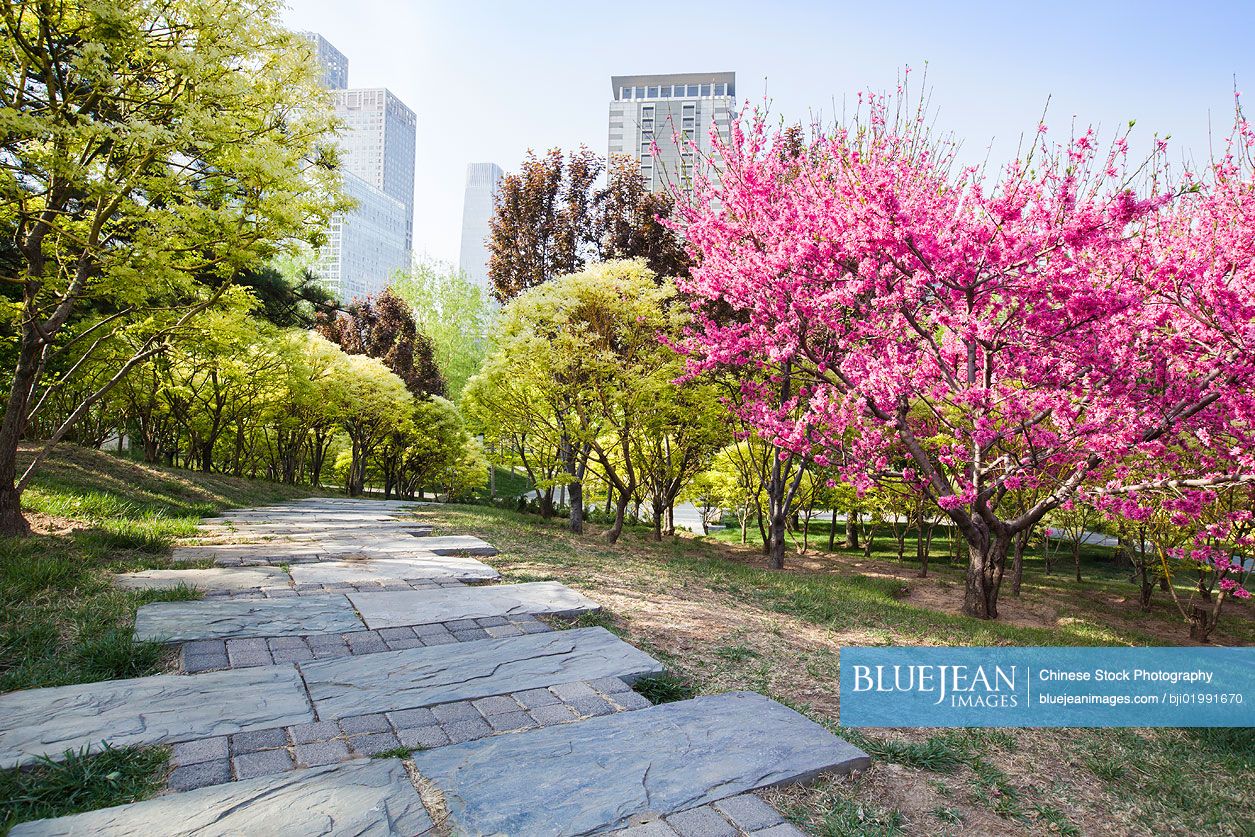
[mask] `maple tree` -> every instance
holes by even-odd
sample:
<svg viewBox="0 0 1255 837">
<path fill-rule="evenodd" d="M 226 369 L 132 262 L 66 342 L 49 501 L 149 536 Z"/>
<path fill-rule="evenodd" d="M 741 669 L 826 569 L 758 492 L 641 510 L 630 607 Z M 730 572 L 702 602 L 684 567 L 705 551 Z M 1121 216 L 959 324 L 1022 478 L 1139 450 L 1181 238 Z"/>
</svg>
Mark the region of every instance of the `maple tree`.
<svg viewBox="0 0 1255 837">
<path fill-rule="evenodd" d="M 435 359 L 435 350 L 432 340 L 417 328 L 413 313 L 406 302 L 389 287 L 377 296 L 354 301 L 346 312 L 319 315 L 318 332 L 350 355 L 362 354 L 377 359 L 402 379 L 409 391 L 417 398 L 445 394 L 446 385 Z"/>
</svg>

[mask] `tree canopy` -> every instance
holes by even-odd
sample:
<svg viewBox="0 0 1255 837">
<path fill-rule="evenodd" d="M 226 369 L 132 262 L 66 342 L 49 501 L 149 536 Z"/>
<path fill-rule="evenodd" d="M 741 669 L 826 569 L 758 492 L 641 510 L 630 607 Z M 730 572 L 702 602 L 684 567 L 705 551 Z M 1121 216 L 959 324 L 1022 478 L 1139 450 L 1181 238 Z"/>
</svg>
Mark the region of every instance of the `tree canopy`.
<svg viewBox="0 0 1255 837">
<path fill-rule="evenodd" d="M 49 3 L 18 0 L 0 10 L 0 27 L 6 47 L 0 54 L 0 226 L 12 248 L 3 257 L 7 328 L 16 333 L 18 344 L 0 432 L 0 532 L 24 533 L 19 496 L 31 471 L 18 479 L 15 450 L 40 396 L 44 372 L 56 361 L 68 370 L 119 331 L 134 328 L 148 335 L 118 367 L 51 436 L 58 438 L 135 365 L 160 350 L 163 340 L 220 297 L 222 290 L 240 271 L 266 261 L 288 238 L 318 238 L 339 206 L 330 157 L 324 147 L 334 122 L 305 44 L 279 26 L 277 8 L 264 0 L 230 3 L 196 0 Z"/>
</svg>

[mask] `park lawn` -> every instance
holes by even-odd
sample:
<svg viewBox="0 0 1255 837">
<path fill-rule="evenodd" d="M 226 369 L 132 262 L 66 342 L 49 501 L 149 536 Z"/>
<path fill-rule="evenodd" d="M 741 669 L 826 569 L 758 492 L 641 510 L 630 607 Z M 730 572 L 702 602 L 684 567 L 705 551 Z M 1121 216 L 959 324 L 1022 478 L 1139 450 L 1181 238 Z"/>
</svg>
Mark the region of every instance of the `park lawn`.
<svg viewBox="0 0 1255 837">
<path fill-rule="evenodd" d="M 111 573 L 169 566 L 169 548 L 175 539 L 193 534 L 200 518 L 229 507 L 273 502 L 309 494 L 308 490 L 261 481 L 190 472 L 134 462 L 113 454 L 62 444 L 44 465 L 22 500 L 36 534 L 28 539 L 0 539 L 0 692 L 152 674 L 167 666 L 160 645 L 132 641 L 135 607 L 150 601 L 195 597 L 191 591 L 121 591 L 109 586 Z"/>
<path fill-rule="evenodd" d="M 1137 644 L 1176 644 L 1185 640 L 1188 630 L 1169 593 L 1156 588 L 1149 612 L 1141 612 L 1130 566 L 1118 562 L 1113 547 L 1085 543 L 1080 548 L 1081 583 L 1076 581 L 1071 542 L 1051 539 L 1051 572 L 1047 573 L 1041 545 L 1024 554 L 1023 596 L 1018 601 L 1010 596 L 1010 576 L 1005 579 L 1000 606 L 1003 618 L 1018 624 L 1056 625 L 1067 619 L 1090 621 L 1100 617 L 1105 626 L 1120 628 Z M 909 531 L 904 538 L 902 560 L 898 558 L 898 544 L 889 525 L 877 528 L 869 556 L 865 551 L 865 539 L 855 551 L 843 548 L 844 529 L 840 521 L 833 551 L 828 549 L 829 521 L 811 521 L 805 557 L 790 556 L 803 567 L 834 572 L 886 573 L 910 578 L 919 574 L 915 534 Z M 934 531 L 928 572 L 942 589 L 962 584 L 966 553 L 955 553 L 950 543 L 950 527 L 938 525 Z M 1222 645 L 1255 645 L 1255 611 L 1250 604 L 1228 599 L 1213 641 Z M 739 547 L 739 528 L 712 529 L 706 539 Z M 1193 579 L 1186 573 L 1177 573 L 1172 586 L 1183 603 L 1190 597 Z M 758 529 L 752 523 L 747 531 L 747 543 L 752 549 L 762 545 Z M 797 553 L 802 547 L 800 534 L 790 533 L 790 550 Z M 936 596 L 929 585 L 916 584 L 917 597 Z M 947 593 L 940 604 L 949 607 L 958 601 Z"/>
<path fill-rule="evenodd" d="M 1255 730 L 841 730 L 838 725 L 838 649 L 843 645 L 895 644 L 1128 645 L 1184 643 L 1187 631 L 1164 610 L 1142 617 L 1135 606 L 1109 602 L 1120 595 L 1121 575 L 1097 576 L 1078 586 L 1066 576 L 1029 572 L 1021 599 L 1003 596 L 1004 620 L 986 623 L 957 614 L 963 579 L 959 568 L 936 560 L 927 580 L 914 577 L 918 569 L 876 549 L 871 558 L 839 553 L 788 557 L 786 572 L 766 570 L 759 552 L 705 537 L 652 542 L 643 528 L 630 528 L 613 548 L 593 532 L 577 538 L 535 516 L 478 506 L 449 506 L 420 510 L 419 517 L 445 532 L 478 535 L 498 547 L 500 554 L 488 560 L 510 581 L 558 579 L 602 602 L 607 611 L 582 622 L 603 624 L 663 660 L 682 682 L 677 695 L 749 689 L 773 696 L 847 736 L 876 756 L 873 768 L 856 781 L 828 780 L 814 786 L 774 791 L 768 795 L 810 833 L 825 835 L 886 834 L 1250 834 L 1255 802 L 1245 791 L 1255 777 Z M 1250 636 L 1251 609 L 1240 605 L 1226 611 L 1217 640 L 1236 645 L 1235 636 Z"/>
</svg>

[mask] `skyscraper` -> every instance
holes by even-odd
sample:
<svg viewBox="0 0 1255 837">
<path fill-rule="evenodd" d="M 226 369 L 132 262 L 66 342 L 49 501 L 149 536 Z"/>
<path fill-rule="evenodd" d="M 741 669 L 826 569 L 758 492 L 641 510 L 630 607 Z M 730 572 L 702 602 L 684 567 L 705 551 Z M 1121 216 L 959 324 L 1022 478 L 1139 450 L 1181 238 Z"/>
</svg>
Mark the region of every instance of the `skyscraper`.
<svg viewBox="0 0 1255 837">
<path fill-rule="evenodd" d="M 690 181 L 694 167 L 711 152 L 709 133 L 712 124 L 723 139 L 728 137 L 735 107 L 735 72 L 612 76 L 612 99 L 609 110 L 609 155 L 630 155 L 640 162 L 641 170 L 652 190 L 661 191 L 671 184 L 685 185 Z M 691 140 L 697 144 L 697 154 L 687 143 Z M 657 155 L 651 148 L 656 141 Z"/>
<path fill-rule="evenodd" d="M 459 266 L 471 282 L 487 294 L 492 289 L 488 274 L 489 250 L 487 243 L 490 232 L 489 225 L 494 209 L 494 203 L 503 175 L 502 169 L 494 163 L 472 163 L 467 166 L 462 225 Z"/>
<path fill-rule="evenodd" d="M 413 111 L 385 88 L 339 90 L 334 95 L 336 114 L 347 126 L 341 138 L 342 168 L 404 204 L 407 213 L 405 221 L 405 248 L 412 249 L 412 220 L 413 216 L 416 136 L 416 117 Z"/>
<path fill-rule="evenodd" d="M 343 302 L 380 292 L 386 287 L 393 271 L 410 265 L 413 240 L 414 186 L 416 114 L 386 88 L 347 89 L 348 60 L 325 39 L 316 33 L 303 33 L 315 45 L 315 53 L 323 69 L 324 84 L 332 91 L 335 113 L 345 125 L 339 137 L 342 182 L 345 193 L 357 202 L 357 209 L 333 218 L 324 247 L 319 251 L 316 271 Z"/>
<path fill-rule="evenodd" d="M 322 85 L 330 90 L 341 90 L 347 87 L 348 69 L 348 63 L 347 58 L 320 34 L 312 32 L 302 32 L 301 34 L 311 42 L 315 51 L 315 56 L 322 69 Z"/>
</svg>

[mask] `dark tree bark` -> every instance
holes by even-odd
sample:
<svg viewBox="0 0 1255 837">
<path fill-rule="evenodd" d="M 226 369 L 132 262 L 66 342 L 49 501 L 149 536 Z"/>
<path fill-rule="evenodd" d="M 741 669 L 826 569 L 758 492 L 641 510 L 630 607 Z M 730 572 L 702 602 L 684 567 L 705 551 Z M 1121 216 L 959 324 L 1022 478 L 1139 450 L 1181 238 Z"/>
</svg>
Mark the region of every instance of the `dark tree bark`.
<svg viewBox="0 0 1255 837">
<path fill-rule="evenodd" d="M 859 548 L 859 530 L 860 514 L 857 510 L 852 508 L 846 512 L 845 527 L 845 536 L 844 549 L 855 549 Z"/>
</svg>

